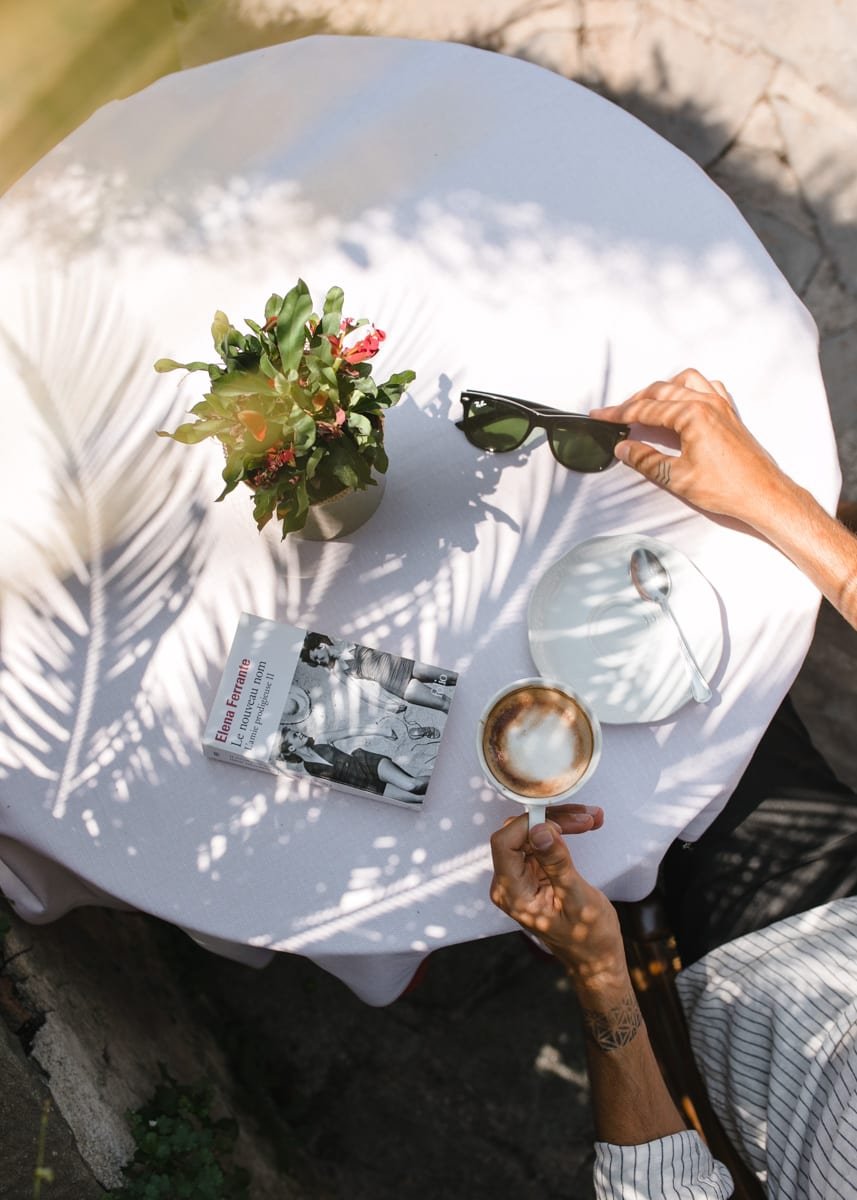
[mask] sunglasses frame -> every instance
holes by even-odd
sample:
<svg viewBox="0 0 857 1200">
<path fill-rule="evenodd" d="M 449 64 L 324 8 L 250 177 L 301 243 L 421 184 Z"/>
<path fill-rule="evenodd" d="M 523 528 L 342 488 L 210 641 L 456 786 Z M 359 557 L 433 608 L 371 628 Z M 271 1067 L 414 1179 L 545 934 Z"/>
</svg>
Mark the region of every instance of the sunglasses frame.
<svg viewBox="0 0 857 1200">
<path fill-rule="evenodd" d="M 518 410 L 519 415 L 526 416 L 528 423 L 527 430 L 518 443 L 503 450 L 493 450 L 485 447 L 475 446 L 485 453 L 510 453 L 520 448 L 536 427 L 545 429 L 549 446 L 556 461 L 566 469 L 589 474 L 597 473 L 610 467 L 616 460 L 612 457 L 601 467 L 596 467 L 589 470 L 571 467 L 562 462 L 557 453 L 552 438 L 552 430 L 561 425 L 567 432 L 569 422 L 579 423 L 587 427 L 597 426 L 601 437 L 608 429 L 614 436 L 613 447 L 630 435 L 630 425 L 608 422 L 584 414 L 568 412 L 498 393 L 466 389 L 461 392 L 460 398 L 464 411 L 463 417 L 454 424 L 467 435 L 467 423 L 470 412 L 470 404 L 475 400 L 493 400 L 513 410 Z M 476 445 L 469 437 L 470 444 Z"/>
</svg>

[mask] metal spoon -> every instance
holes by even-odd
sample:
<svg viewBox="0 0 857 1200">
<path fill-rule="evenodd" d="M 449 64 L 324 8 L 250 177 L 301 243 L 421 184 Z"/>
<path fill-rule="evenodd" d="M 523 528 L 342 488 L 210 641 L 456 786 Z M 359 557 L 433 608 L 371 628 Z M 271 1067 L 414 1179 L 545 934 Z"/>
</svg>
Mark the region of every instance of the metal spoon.
<svg viewBox="0 0 857 1200">
<path fill-rule="evenodd" d="M 703 703 L 711 699 L 712 691 L 699 668 L 668 602 L 671 589 L 671 580 L 668 570 L 656 554 L 647 548 L 639 547 L 632 552 L 630 563 L 630 574 L 637 591 L 643 598 L 657 603 L 664 614 L 670 618 L 678 636 L 680 648 L 690 675 L 692 697 L 696 702 Z"/>
</svg>

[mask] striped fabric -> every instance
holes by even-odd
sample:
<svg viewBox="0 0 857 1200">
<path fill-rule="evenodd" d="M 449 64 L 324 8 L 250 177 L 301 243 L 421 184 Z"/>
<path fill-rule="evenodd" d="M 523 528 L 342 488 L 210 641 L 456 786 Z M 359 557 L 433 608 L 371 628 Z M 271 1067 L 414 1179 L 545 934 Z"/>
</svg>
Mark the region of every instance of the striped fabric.
<svg viewBox="0 0 857 1200">
<path fill-rule="evenodd" d="M 705 1145 L 695 1132 L 687 1131 L 638 1146 L 619 1146 L 601 1142 L 595 1144 L 596 1155 L 594 1173 L 595 1193 L 599 1200 L 610 1197 L 625 1200 L 725 1200 L 732 1194 L 732 1179 L 727 1169 L 713 1158 Z"/>
<path fill-rule="evenodd" d="M 765 1184 L 770 1200 L 857 1200 L 857 898 L 835 901 L 722 946 L 680 974 L 677 982 L 690 1027 L 691 1041 L 714 1105 L 732 1141 Z M 695 1135 L 689 1133 L 636 1147 L 596 1146 L 596 1192 L 599 1197 L 708 1199 L 730 1195 L 722 1189 L 726 1170 L 713 1162 Z"/>
</svg>

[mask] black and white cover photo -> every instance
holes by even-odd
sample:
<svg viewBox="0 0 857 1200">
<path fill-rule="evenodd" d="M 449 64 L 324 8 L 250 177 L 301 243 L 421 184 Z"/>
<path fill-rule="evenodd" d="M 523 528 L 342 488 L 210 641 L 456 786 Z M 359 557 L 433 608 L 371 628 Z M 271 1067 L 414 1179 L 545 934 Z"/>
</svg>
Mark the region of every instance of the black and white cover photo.
<svg viewBox="0 0 857 1200">
<path fill-rule="evenodd" d="M 280 743 L 275 759 L 316 778 L 404 803 L 419 804 L 427 790 L 457 678 L 453 672 L 311 630 L 304 639 L 280 725 Z"/>
<path fill-rule="evenodd" d="M 210 757 L 263 770 L 321 781 L 338 789 L 418 809 L 426 795 L 457 681 L 456 672 L 317 631 L 306 631 L 243 613 L 203 738 L 203 751 Z"/>
</svg>

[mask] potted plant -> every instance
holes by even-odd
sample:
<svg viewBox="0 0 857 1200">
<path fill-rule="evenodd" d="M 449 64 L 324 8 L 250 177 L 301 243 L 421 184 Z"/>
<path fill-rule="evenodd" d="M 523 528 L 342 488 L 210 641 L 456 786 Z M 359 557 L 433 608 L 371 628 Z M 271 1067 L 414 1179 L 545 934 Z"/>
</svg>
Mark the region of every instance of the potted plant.
<svg viewBox="0 0 857 1200">
<path fill-rule="evenodd" d="M 415 378 L 413 370 L 401 371 L 381 384 L 372 379 L 372 361 L 386 335 L 365 319 L 342 318 L 343 290 L 336 285 L 327 291 L 321 315 L 316 315 L 307 285 L 301 280 L 283 297 L 272 295 L 267 302 L 263 324 L 246 319 L 250 333 L 242 333 L 218 310 L 210 328 L 220 363 L 182 362 L 160 358 L 154 368 L 160 372 L 182 369 L 208 372 L 209 390 L 191 410 L 194 420 L 180 425 L 173 433 L 159 429 L 159 434 L 189 445 L 213 437 L 223 445 L 225 456 L 223 498 L 243 482 L 253 491 L 253 515 L 260 530 L 274 518 L 282 525 L 282 536 L 304 528 L 311 507 L 378 485 L 375 476 L 386 473 L 388 462 L 384 447 L 384 414 Z"/>
</svg>

